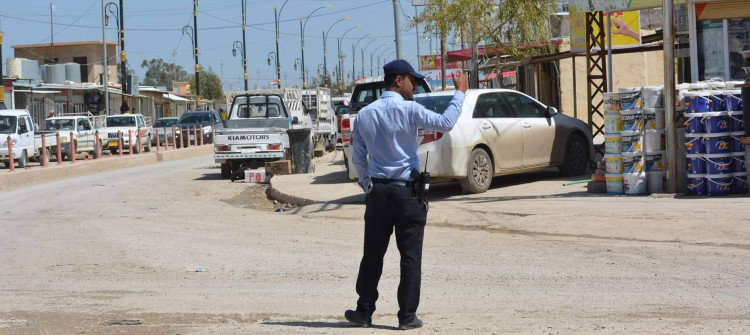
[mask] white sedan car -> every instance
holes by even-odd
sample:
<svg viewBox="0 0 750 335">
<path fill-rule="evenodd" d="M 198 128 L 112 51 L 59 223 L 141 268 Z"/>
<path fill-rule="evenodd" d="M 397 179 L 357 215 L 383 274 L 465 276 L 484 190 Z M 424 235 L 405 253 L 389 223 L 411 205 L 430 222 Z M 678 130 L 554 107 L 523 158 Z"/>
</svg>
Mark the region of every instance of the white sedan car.
<svg viewBox="0 0 750 335">
<path fill-rule="evenodd" d="M 566 176 L 581 175 L 586 171 L 593 152 L 592 136 L 587 126 L 580 120 L 560 114 L 552 107 L 548 107 L 520 92 L 502 89 L 470 89 L 466 94 L 461 114 L 454 128 L 448 133 L 420 131 L 418 135 L 420 167 L 430 172 L 434 182 L 458 180 L 465 191 L 471 193 L 482 193 L 488 189 L 493 177 L 556 167 Z M 454 91 L 415 94 L 415 100 L 429 109 L 442 114 L 454 96 Z M 350 169 L 350 179 L 356 179 L 356 169 Z"/>
<path fill-rule="evenodd" d="M 435 181 L 458 180 L 464 190 L 470 193 L 483 193 L 490 187 L 492 177 L 558 167 L 564 176 L 580 175 L 586 172 L 593 153 L 592 136 L 587 126 L 581 120 L 560 114 L 555 108 L 546 106 L 534 99 L 517 91 L 502 89 L 473 89 L 467 91 L 461 114 L 454 128 L 449 133 L 420 131 L 418 139 L 420 143 L 419 149 L 420 167 L 424 169 L 428 154 L 427 169 Z M 442 114 L 454 95 L 454 91 L 415 94 L 415 100 L 429 109 Z"/>
</svg>

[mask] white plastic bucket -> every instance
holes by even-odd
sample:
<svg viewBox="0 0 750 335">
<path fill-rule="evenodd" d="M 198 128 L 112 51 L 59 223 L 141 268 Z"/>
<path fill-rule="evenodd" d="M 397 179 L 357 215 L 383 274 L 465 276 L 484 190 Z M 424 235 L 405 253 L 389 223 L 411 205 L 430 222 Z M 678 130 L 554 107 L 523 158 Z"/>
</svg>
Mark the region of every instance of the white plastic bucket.
<svg viewBox="0 0 750 335">
<path fill-rule="evenodd" d="M 617 111 L 613 112 L 609 112 L 604 114 L 604 123 L 605 133 L 618 133 L 622 130 L 621 115 Z"/>
<path fill-rule="evenodd" d="M 650 151 L 665 150 L 665 130 L 645 130 L 644 133 L 643 143 L 643 147 L 645 151 Z"/>
<path fill-rule="evenodd" d="M 642 105 L 641 92 L 641 87 L 630 87 L 628 88 L 622 88 L 617 91 L 620 93 L 620 110 L 631 110 L 640 109 Z"/>
<path fill-rule="evenodd" d="M 622 157 L 620 154 L 605 154 L 604 157 L 606 169 L 606 173 L 611 174 L 619 174 L 623 172 Z"/>
<path fill-rule="evenodd" d="M 648 191 L 647 186 L 647 181 L 646 174 L 641 172 L 641 173 L 623 173 L 623 192 L 628 195 L 640 195 L 644 194 Z"/>
<path fill-rule="evenodd" d="M 665 129 L 665 114 L 663 108 L 644 108 L 644 129 Z"/>
<path fill-rule="evenodd" d="M 646 172 L 648 188 L 648 193 L 663 193 L 667 190 L 665 188 L 666 184 L 665 182 L 666 176 L 666 172 L 662 171 L 657 171 L 653 172 Z"/>
<path fill-rule="evenodd" d="M 607 193 L 613 195 L 619 195 L 623 194 L 623 174 L 615 174 L 605 173 L 605 179 L 606 183 Z"/>
<path fill-rule="evenodd" d="M 612 112 L 616 112 L 620 110 L 620 94 L 617 92 L 603 92 L 603 97 L 604 109 L 605 113 Z"/>
<path fill-rule="evenodd" d="M 619 134 L 606 134 L 605 132 L 604 138 L 605 138 L 604 142 L 605 146 L 605 153 L 615 154 L 619 154 L 622 150 L 622 136 Z"/>
<path fill-rule="evenodd" d="M 663 108 L 664 104 L 663 93 L 663 88 L 660 86 L 652 86 L 650 87 L 643 87 L 641 91 L 643 106 L 644 109 L 651 108 Z"/>
</svg>

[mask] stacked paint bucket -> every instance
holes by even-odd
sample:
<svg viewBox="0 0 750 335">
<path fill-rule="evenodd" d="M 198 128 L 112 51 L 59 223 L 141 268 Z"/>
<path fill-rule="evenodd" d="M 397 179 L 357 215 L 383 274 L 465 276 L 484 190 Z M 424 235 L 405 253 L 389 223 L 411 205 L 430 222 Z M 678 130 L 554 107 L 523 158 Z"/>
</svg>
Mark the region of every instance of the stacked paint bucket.
<svg viewBox="0 0 750 335">
<path fill-rule="evenodd" d="M 648 193 L 662 193 L 666 191 L 666 173 L 665 168 L 666 164 L 665 137 L 666 139 L 664 105 L 665 101 L 663 91 L 663 86 L 658 87 L 642 87 L 641 92 L 642 104 L 643 108 L 644 130 L 643 135 L 644 167 L 648 183 Z M 668 101 L 668 103 L 675 103 L 673 98 Z"/>
<path fill-rule="evenodd" d="M 622 118 L 619 112 L 621 103 L 620 94 L 616 92 L 604 93 L 604 125 L 605 133 L 604 135 L 606 172 L 605 174 L 607 194 L 618 195 L 624 194 L 623 185 L 623 167 L 622 144 Z"/>
<path fill-rule="evenodd" d="M 688 194 L 717 196 L 748 192 L 748 184 L 745 157 L 745 149 L 739 138 L 744 136 L 744 129 L 741 94 L 739 90 L 731 89 L 727 90 L 724 82 L 706 82 L 688 85 L 691 91 L 684 94 L 684 101 L 687 108 L 685 115 L 685 136 L 686 162 L 688 173 L 687 189 Z"/>
</svg>

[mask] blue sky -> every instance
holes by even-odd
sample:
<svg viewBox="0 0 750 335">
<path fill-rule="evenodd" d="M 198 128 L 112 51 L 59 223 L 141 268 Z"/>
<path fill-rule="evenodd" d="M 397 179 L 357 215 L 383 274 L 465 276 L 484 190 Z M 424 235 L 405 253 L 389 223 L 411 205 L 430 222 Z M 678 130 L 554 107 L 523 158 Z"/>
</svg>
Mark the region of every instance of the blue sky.
<svg viewBox="0 0 750 335">
<path fill-rule="evenodd" d="M 301 57 L 299 19 L 304 19 L 314 10 L 327 4 L 332 6 L 317 11 L 307 22 L 305 30 L 305 63 L 311 76 L 316 75 L 318 65 L 323 63 L 323 29 L 331 29 L 327 39 L 329 72 L 333 71 L 336 61 L 337 37 L 356 25 L 362 26 L 347 33 L 342 43 L 342 50 L 346 55 L 344 69 L 351 71 L 352 44 L 369 33 L 373 35 L 362 38 L 357 48 L 356 71 L 361 72 L 361 57 L 359 49 L 368 44 L 365 56 L 365 71 L 369 74 L 369 52 L 379 47 L 376 53 L 395 58 L 393 10 L 392 0 L 289 0 L 281 14 L 280 33 L 281 77 L 285 85 L 301 85 L 301 72 L 294 69 L 294 60 Z M 54 41 L 59 42 L 101 40 L 101 0 L 0 0 L 0 30 L 4 32 L 3 58 L 13 57 L 12 45 L 50 43 L 50 2 L 54 3 Z M 182 26 L 192 23 L 192 0 L 124 0 L 126 50 L 131 68 L 142 78 L 146 71 L 139 66 L 144 59 L 161 58 L 182 65 L 190 74 L 194 70 L 189 37 L 181 34 Z M 241 0 L 198 0 L 198 38 L 200 63 L 223 77 L 225 90 L 238 89 L 241 84 L 242 71 L 240 54 L 234 59 L 231 52 L 233 42 L 242 39 L 241 22 Z M 275 51 L 274 6 L 282 7 L 284 0 L 247 0 L 247 43 L 249 84 L 251 88 L 259 81 L 264 87 L 276 77 L 274 67 L 267 64 L 268 52 Z M 414 29 L 402 30 L 402 57 L 410 61 L 416 68 L 417 50 L 417 37 Z M 415 12 L 410 0 L 400 0 L 404 11 L 400 19 L 404 28 L 408 23 L 406 16 L 413 17 Z M 111 20 L 106 33 L 108 41 L 116 41 L 116 28 Z M 420 42 L 420 53 L 425 55 L 430 47 L 429 39 L 423 38 Z M 334 23 L 348 16 L 352 19 Z"/>
</svg>

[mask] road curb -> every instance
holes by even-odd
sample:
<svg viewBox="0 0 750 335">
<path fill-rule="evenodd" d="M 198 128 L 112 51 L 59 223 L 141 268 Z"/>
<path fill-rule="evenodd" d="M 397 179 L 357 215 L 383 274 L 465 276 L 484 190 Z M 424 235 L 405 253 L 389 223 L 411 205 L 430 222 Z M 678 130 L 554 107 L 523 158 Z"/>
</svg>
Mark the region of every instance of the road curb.
<svg viewBox="0 0 750 335">
<path fill-rule="evenodd" d="M 300 207 L 315 204 L 325 203 L 324 202 L 307 198 L 297 196 L 289 194 L 285 192 L 279 187 L 278 178 L 283 178 L 283 176 L 275 176 L 270 179 L 269 186 L 268 195 L 272 200 L 276 200 L 280 202 L 289 204 Z"/>
<path fill-rule="evenodd" d="M 141 154 L 130 156 L 120 156 L 107 157 L 98 160 L 78 161 L 74 164 L 69 164 L 58 166 L 51 162 L 47 168 L 36 168 L 29 170 L 18 170 L 12 173 L 0 173 L 0 190 L 8 190 L 24 186 L 49 182 L 69 178 L 128 168 L 184 159 L 213 154 L 213 145 L 200 146 L 168 151 L 153 152 Z"/>
</svg>

